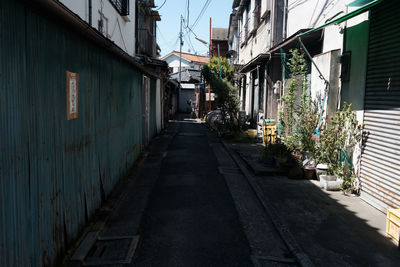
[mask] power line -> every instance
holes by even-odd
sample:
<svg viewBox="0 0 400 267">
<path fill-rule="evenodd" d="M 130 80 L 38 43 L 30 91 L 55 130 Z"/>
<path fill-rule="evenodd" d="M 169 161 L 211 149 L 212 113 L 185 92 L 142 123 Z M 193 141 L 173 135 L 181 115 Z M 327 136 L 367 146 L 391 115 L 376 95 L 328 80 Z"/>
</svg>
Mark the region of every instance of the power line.
<svg viewBox="0 0 400 267">
<path fill-rule="evenodd" d="M 183 39 L 185 39 L 189 46 L 189 48 L 191 48 L 194 52 L 195 50 L 192 43 L 190 41 L 187 34 L 186 34 L 182 36 L 185 38 Z"/>
<path fill-rule="evenodd" d="M 154 11 L 156 11 L 160 10 L 164 5 L 165 4 L 167 0 L 164 0 L 163 4 Z"/>
<path fill-rule="evenodd" d="M 204 14 L 209 5 L 210 5 L 211 1 L 212 0 L 206 0 L 205 5 L 204 3 L 203 7 L 200 12 L 194 23 L 192 24 L 190 28 L 193 29 L 194 29 L 197 24 L 201 18 Z"/>
<path fill-rule="evenodd" d="M 195 52 L 197 52 L 192 43 L 190 37 L 190 33 L 188 30 L 186 33 L 187 38 L 187 42 L 188 42 L 190 47 L 192 48 L 193 52 L 197 53 Z"/>
</svg>

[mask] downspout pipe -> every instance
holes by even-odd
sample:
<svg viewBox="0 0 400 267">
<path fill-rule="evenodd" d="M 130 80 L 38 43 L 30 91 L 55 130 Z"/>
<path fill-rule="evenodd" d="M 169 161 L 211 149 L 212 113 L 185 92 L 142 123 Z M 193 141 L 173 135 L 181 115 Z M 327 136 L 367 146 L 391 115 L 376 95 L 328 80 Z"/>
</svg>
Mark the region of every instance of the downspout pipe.
<svg viewBox="0 0 400 267">
<path fill-rule="evenodd" d="M 325 106 L 328 95 L 329 89 L 330 89 L 330 85 L 329 81 L 325 78 L 315 62 L 311 56 L 309 52 L 306 48 L 301 39 L 301 37 L 299 37 L 299 42 L 301 46 L 304 50 L 306 54 L 309 58 L 319 73 L 320 74 L 319 78 L 323 80 L 324 80 L 325 85 L 324 96 L 318 123 L 317 127 L 314 133 L 315 135 L 319 136 L 320 134 L 320 130 L 322 123 L 323 114 L 324 106 Z"/>
<path fill-rule="evenodd" d="M 307 56 L 310 60 L 317 70 L 319 74 L 320 79 L 324 80 L 324 81 L 328 90 L 329 86 L 329 82 L 324 76 L 313 59 L 301 39 L 301 37 L 299 37 L 299 42 L 301 46 L 305 52 Z"/>
<path fill-rule="evenodd" d="M 88 0 L 88 22 L 91 27 L 92 25 L 92 0 Z"/>
<path fill-rule="evenodd" d="M 98 45 L 126 61 L 138 70 L 142 72 L 146 75 L 154 79 L 161 79 L 161 77 L 155 74 L 146 68 L 142 65 L 133 57 L 116 45 L 110 40 L 105 37 L 99 32 L 82 19 L 77 15 L 70 10 L 64 5 L 58 1 L 50 0 L 22 0 L 22 2 L 38 11 L 42 12 L 47 10 L 51 16 L 63 22 L 69 26 L 75 31 L 81 34 Z"/>
</svg>

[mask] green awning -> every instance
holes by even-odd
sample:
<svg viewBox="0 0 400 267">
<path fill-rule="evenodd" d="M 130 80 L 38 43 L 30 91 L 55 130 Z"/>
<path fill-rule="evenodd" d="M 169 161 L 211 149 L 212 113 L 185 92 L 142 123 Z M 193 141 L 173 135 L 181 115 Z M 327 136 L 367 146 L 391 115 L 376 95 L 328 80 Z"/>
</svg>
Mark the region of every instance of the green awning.
<svg viewBox="0 0 400 267">
<path fill-rule="evenodd" d="M 352 2 L 347 6 L 354 7 L 359 7 L 359 8 L 353 11 L 343 15 L 316 28 L 310 30 L 300 35 L 301 36 L 308 34 L 317 30 L 322 29 L 330 25 L 337 24 L 338 24 L 356 16 L 363 13 L 367 11 L 372 7 L 378 4 L 384 0 L 357 0 Z"/>
</svg>

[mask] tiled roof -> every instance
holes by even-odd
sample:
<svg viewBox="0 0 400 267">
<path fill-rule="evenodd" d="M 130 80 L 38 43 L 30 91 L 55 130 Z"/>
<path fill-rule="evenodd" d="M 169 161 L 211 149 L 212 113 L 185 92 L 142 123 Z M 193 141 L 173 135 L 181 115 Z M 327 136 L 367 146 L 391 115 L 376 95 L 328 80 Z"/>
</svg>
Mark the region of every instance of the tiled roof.
<svg viewBox="0 0 400 267">
<path fill-rule="evenodd" d="M 182 52 L 182 58 L 186 58 L 184 59 L 194 62 L 205 63 L 203 64 L 208 63 L 209 59 L 208 57 L 196 55 Z M 174 51 L 171 53 L 178 55 L 179 57 L 179 51 Z"/>
<path fill-rule="evenodd" d="M 201 71 L 199 70 L 183 70 L 181 74 L 181 80 L 182 82 L 186 82 L 195 81 L 200 82 L 201 78 Z M 179 72 L 177 72 L 170 75 L 172 79 L 174 79 L 178 80 L 179 76 Z"/>
</svg>

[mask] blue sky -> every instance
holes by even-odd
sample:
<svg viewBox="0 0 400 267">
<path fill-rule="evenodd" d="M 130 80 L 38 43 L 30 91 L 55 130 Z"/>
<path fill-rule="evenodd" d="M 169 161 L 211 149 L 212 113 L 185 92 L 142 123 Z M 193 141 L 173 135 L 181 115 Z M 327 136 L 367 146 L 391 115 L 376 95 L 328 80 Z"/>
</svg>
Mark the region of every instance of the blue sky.
<svg viewBox="0 0 400 267">
<path fill-rule="evenodd" d="M 195 34 L 200 38 L 208 42 L 209 38 L 209 18 L 212 17 L 212 27 L 223 28 L 228 28 L 229 24 L 229 16 L 232 10 L 232 0 L 189 0 L 189 27 L 195 22 L 205 4 L 209 1 L 209 4 L 203 15 L 199 18 L 197 23 L 192 29 Z M 164 55 L 174 50 L 179 51 L 179 43 L 178 39 L 180 26 L 180 15 L 184 16 L 187 20 L 187 0 L 166 0 L 165 4 L 158 10 L 161 16 L 161 20 L 157 25 L 157 41 L 162 50 L 160 55 Z M 191 53 L 203 54 L 208 51 L 208 47 L 195 39 L 195 35 L 187 29 L 183 29 L 184 37 L 184 45 L 182 49 L 183 52 L 188 52 L 190 48 Z M 163 4 L 164 0 L 155 0 L 156 9 Z M 191 43 L 188 41 L 190 36 Z"/>
</svg>

